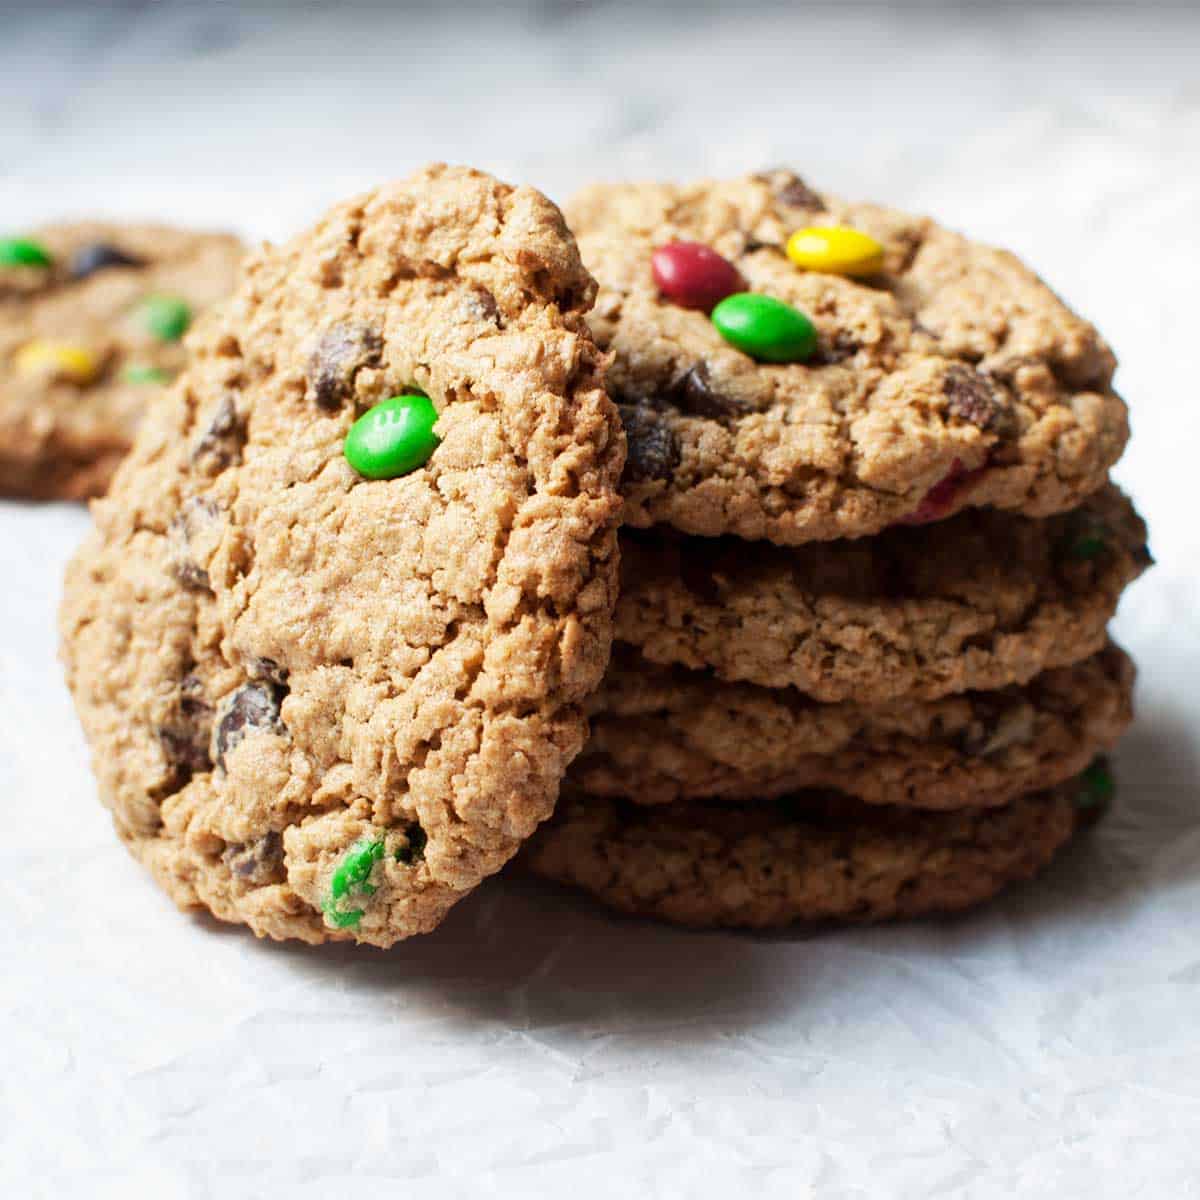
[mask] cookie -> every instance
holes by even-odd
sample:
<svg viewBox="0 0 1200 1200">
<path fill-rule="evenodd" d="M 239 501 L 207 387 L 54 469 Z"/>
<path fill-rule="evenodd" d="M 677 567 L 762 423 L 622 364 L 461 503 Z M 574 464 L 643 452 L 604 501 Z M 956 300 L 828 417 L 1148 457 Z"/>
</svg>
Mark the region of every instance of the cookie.
<svg viewBox="0 0 1200 1200">
<path fill-rule="evenodd" d="M 905 699 L 874 706 L 847 701 L 823 705 L 795 691 L 719 682 L 708 673 L 650 666 L 626 649 L 616 654 L 601 688 L 590 703 L 592 736 L 568 776 L 581 791 L 651 805 L 690 799 L 767 799 L 807 789 L 830 787 L 866 803 L 939 810 L 1003 805 L 1024 794 L 1056 785 L 1078 774 L 1098 755 L 1112 748 L 1132 719 L 1133 663 L 1119 648 L 1111 645 L 1088 661 L 1039 674 L 1028 685 L 921 701 Z"/>
<path fill-rule="evenodd" d="M 1092 778 L 1021 798 L 1006 807 L 935 813 L 858 806 L 841 796 L 804 793 L 781 802 L 738 807 L 704 802 L 649 808 L 573 794 L 525 850 L 521 860 L 533 874 L 582 889 L 617 910 L 687 926 L 765 928 L 803 921 L 869 922 L 959 911 L 985 902 L 1009 884 L 1034 876 L 1109 797 L 1112 778 L 1098 765 Z"/>
<path fill-rule="evenodd" d="M 187 371 L 149 416 L 69 571 L 60 621 L 66 670 L 103 794 L 122 839 L 176 900 L 275 938 L 350 939 L 382 946 L 434 927 L 455 901 L 502 865 L 553 809 L 562 773 L 585 739 L 584 702 L 606 667 L 617 582 L 615 533 L 624 442 L 584 317 L 595 291 L 558 210 L 534 189 L 510 187 L 469 169 L 434 166 L 334 209 L 309 232 L 249 259 L 233 298 L 197 330 Z"/>
<path fill-rule="evenodd" d="M 1078 510 L 1040 521 L 997 511 L 972 510 L 934 526 L 894 528 L 872 539 L 786 548 L 732 539 L 680 538 L 660 531 L 622 535 L 622 590 L 616 617 L 616 635 L 654 662 L 713 669 L 720 677 L 774 687 L 793 686 L 821 700 L 882 703 L 904 697 L 927 699 L 965 690 L 992 690 L 1026 682 L 1045 669 L 1071 664 L 1100 651 L 1122 590 L 1150 564 L 1144 524 L 1121 493 L 1111 486 L 1089 498 Z"/>
<path fill-rule="evenodd" d="M 236 237 L 149 225 L 123 225 L 88 222 L 45 227 L 28 238 L 0 239 L 0 494 L 8 496 L 79 499 L 101 494 L 130 445 L 144 410 L 184 365 L 183 334 L 195 318 L 231 291 L 243 250 Z"/>
<path fill-rule="evenodd" d="M 585 260 L 601 286 L 591 323 L 599 343 L 615 355 L 608 379 L 629 433 L 624 521 L 638 527 L 665 522 L 686 533 L 796 543 L 873 534 L 896 523 L 939 520 L 967 506 L 994 506 L 1040 517 L 1071 508 L 1101 486 L 1128 438 L 1126 407 L 1111 388 L 1115 359 L 1100 336 L 1011 254 L 977 244 L 924 218 L 816 194 L 791 172 L 776 171 L 718 183 L 599 185 L 583 190 L 565 208 Z"/>
</svg>

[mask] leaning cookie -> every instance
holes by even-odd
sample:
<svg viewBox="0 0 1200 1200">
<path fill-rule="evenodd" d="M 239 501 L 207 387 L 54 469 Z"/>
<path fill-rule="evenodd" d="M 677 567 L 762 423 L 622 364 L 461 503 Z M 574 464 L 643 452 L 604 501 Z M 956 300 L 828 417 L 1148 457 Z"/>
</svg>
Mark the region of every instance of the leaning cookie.
<svg viewBox="0 0 1200 1200">
<path fill-rule="evenodd" d="M 1111 749 L 1132 720 L 1133 663 L 1113 645 L 1075 666 L 1046 671 L 1027 684 L 992 692 L 971 692 L 930 701 L 901 700 L 875 706 L 848 702 L 821 704 L 794 691 L 720 682 L 707 673 L 651 666 L 626 649 L 616 654 L 600 690 L 590 701 L 591 737 L 568 776 L 582 792 L 652 805 L 691 799 L 768 799 L 811 788 L 833 788 L 866 803 L 936 810 L 1001 806 L 1028 792 L 1053 787 L 1078 774 L 1097 756 Z"/>
<path fill-rule="evenodd" d="M 185 364 L 182 337 L 195 318 L 231 291 L 244 247 L 233 236 L 148 225 L 86 223 L 47 226 L 26 238 L 0 238 L 0 496 L 79 499 L 101 494 L 131 443 L 145 409 Z"/>
<path fill-rule="evenodd" d="M 687 533 L 796 543 L 873 534 L 897 522 L 939 520 L 966 506 L 994 506 L 1040 517 L 1070 508 L 1101 486 L 1128 439 L 1126 408 L 1111 388 L 1114 358 L 1100 336 L 1011 254 L 974 243 L 923 218 L 816 194 L 788 171 L 687 185 L 635 184 L 589 186 L 567 205 L 567 216 L 601 290 L 591 321 L 599 343 L 615 355 L 608 383 L 621 406 L 630 445 L 625 477 L 627 525 L 670 524 Z"/>
<path fill-rule="evenodd" d="M 976 509 L 932 526 L 894 529 L 871 539 L 785 548 L 731 539 L 682 538 L 657 531 L 622 534 L 622 589 L 616 617 L 616 638 L 636 646 L 649 661 L 715 670 L 720 677 L 772 687 L 792 686 L 825 701 L 880 703 L 903 697 L 927 699 L 965 690 L 991 690 L 1025 682 L 1043 670 L 1077 662 L 1101 650 L 1122 590 L 1150 564 L 1144 524 L 1118 489 L 1107 487 L 1073 512 L 1042 520 Z"/>
<path fill-rule="evenodd" d="M 765 928 L 805 921 L 866 922 L 954 912 L 985 902 L 1009 884 L 1033 877 L 1111 799 L 1112 779 L 1099 762 L 1078 779 L 1050 791 L 1029 795 L 1001 808 L 939 813 L 865 807 L 839 796 L 804 793 L 780 802 L 737 807 L 703 802 L 650 808 L 576 795 L 569 798 L 525 850 L 521 861 L 536 875 L 582 889 L 617 910 L 687 926 Z"/>
<path fill-rule="evenodd" d="M 148 418 L 109 495 L 95 505 L 96 528 L 70 567 L 61 617 L 64 661 L 102 792 L 122 839 L 182 907 L 201 907 L 269 937 L 389 943 L 434 927 L 453 903 L 501 865 L 552 811 L 564 769 L 585 740 L 584 702 L 606 667 L 617 581 L 615 532 L 624 444 L 584 317 L 595 291 L 557 208 L 531 188 L 513 188 L 469 169 L 435 166 L 334 209 L 310 231 L 250 259 L 233 298 L 198 329 L 188 369 Z"/>
</svg>

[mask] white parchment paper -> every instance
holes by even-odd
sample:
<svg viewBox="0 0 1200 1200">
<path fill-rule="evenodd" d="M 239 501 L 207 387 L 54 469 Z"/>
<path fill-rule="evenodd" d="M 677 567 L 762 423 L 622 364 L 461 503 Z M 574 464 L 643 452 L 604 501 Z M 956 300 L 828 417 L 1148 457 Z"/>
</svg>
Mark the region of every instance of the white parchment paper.
<svg viewBox="0 0 1200 1200">
<path fill-rule="evenodd" d="M 1172 1198 L 1200 1194 L 1200 535 L 1200 300 L 1200 98 L 1195 71 L 1200 21 L 1186 9 L 804 12 L 732 5 L 720 12 L 498 5 L 480 14 L 294 10 L 177 4 L 32 7 L 0 47 L 0 227 L 83 211 L 171 217 L 279 237 L 338 195 L 436 156 L 477 163 L 562 193 L 592 175 L 700 174 L 792 161 L 818 184 L 921 208 L 1026 255 L 1110 336 L 1123 362 L 1118 382 L 1134 408 L 1135 439 L 1117 474 L 1151 522 L 1158 566 L 1126 596 L 1115 633 L 1141 664 L 1138 723 L 1116 756 L 1120 804 L 1110 819 L 1040 881 L 965 919 L 849 932 L 762 937 L 688 934 L 611 917 L 556 890 L 501 878 L 460 906 L 437 933 L 387 952 L 283 947 L 175 911 L 119 846 L 99 805 L 55 656 L 54 616 L 63 564 L 89 519 L 73 506 L 0 505 L 0 1195 L 61 1197 L 618 1196 Z"/>
</svg>

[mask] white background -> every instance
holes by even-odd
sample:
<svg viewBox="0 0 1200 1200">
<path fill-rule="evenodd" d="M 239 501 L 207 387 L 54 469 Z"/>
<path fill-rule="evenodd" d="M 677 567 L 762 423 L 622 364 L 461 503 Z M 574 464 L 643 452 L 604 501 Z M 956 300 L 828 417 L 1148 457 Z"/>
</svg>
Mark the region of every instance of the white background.
<svg viewBox="0 0 1200 1200">
<path fill-rule="evenodd" d="M 385 952 L 278 947 L 174 910 L 118 845 L 94 796 L 81 738 L 55 662 L 54 614 L 63 562 L 88 520 L 71 506 L 0 505 L 0 1195 L 17 1197 L 490 1196 L 1152 1197 L 1200 1196 L 1200 646 L 1197 599 L 1200 302 L 1200 15 L 1189 9 L 804 9 L 490 5 L 479 10 L 163 4 L 65 6 L 0 7 L 0 229 L 92 212 L 227 225 L 258 237 L 286 235 L 333 199 L 435 157 L 470 162 L 562 196 L 589 177 L 685 176 L 791 163 L 819 186 L 915 207 L 1022 253 L 1099 325 L 1119 351 L 1136 437 L 1117 473 L 1151 522 L 1158 567 L 1125 598 L 1116 633 L 1142 664 L 1138 722 L 1117 756 L 1121 805 L 1110 821 L 1040 882 L 963 921 L 775 938 L 693 935 L 611 918 L 558 892 L 506 879 L 482 888 L 432 936 Z"/>
</svg>

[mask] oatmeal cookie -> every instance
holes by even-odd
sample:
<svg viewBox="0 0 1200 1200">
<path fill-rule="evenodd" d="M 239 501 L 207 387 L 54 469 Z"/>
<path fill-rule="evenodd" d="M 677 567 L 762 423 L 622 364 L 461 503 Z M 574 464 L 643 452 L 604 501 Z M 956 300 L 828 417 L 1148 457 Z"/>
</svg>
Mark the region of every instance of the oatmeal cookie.
<svg viewBox="0 0 1200 1200">
<path fill-rule="evenodd" d="M 335 208 L 310 231 L 250 259 L 232 299 L 198 329 L 188 369 L 150 414 L 109 495 L 95 505 L 96 528 L 70 566 L 61 616 L 64 662 L 104 798 L 123 840 L 182 907 L 202 907 L 269 937 L 389 943 L 434 927 L 455 901 L 504 864 L 553 809 L 562 773 L 585 739 L 584 703 L 608 663 L 624 441 L 585 319 L 595 289 L 558 210 L 534 189 L 509 187 L 471 169 L 434 166 Z"/>
<path fill-rule="evenodd" d="M 601 289 L 591 321 L 598 342 L 615 356 L 609 380 L 629 433 L 624 520 L 633 526 L 667 523 L 686 533 L 794 543 L 871 535 L 895 523 L 940 520 L 967 506 L 992 506 L 1040 517 L 1071 508 L 1101 486 L 1128 439 L 1126 407 L 1111 387 L 1115 358 L 1101 337 L 1012 254 L 973 242 L 924 218 L 817 194 L 789 171 L 776 171 L 725 181 L 599 185 L 586 188 L 566 206 L 567 217 Z"/>
<path fill-rule="evenodd" d="M 969 689 L 990 690 L 1026 682 L 1043 670 L 1079 661 L 1100 651 L 1121 593 L 1151 563 L 1144 524 L 1122 493 L 1109 486 L 1070 513 L 1039 520 L 996 511 L 972 510 L 933 526 L 894 529 L 870 539 L 784 548 L 732 539 L 683 538 L 660 530 L 622 533 L 622 588 L 616 616 L 616 635 L 654 662 L 712 669 L 722 678 L 774 687 L 793 686 L 823 701 L 885 702 L 903 697 L 928 699 Z"/>
<path fill-rule="evenodd" d="M 1133 662 L 1112 644 L 1089 660 L 1044 672 L 1025 685 L 919 701 L 907 698 L 873 706 L 849 701 L 824 705 L 796 691 L 720 682 L 707 673 L 649 665 L 628 649 L 619 647 L 601 688 L 590 702 L 591 736 L 568 776 L 583 792 L 651 805 L 690 799 L 767 799 L 805 789 L 834 788 L 864 802 L 935 810 L 1000 806 L 1034 790 L 1044 790 L 1077 775 L 1098 755 L 1111 749 L 1132 720 Z"/>
</svg>

